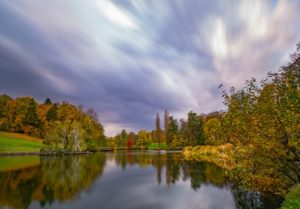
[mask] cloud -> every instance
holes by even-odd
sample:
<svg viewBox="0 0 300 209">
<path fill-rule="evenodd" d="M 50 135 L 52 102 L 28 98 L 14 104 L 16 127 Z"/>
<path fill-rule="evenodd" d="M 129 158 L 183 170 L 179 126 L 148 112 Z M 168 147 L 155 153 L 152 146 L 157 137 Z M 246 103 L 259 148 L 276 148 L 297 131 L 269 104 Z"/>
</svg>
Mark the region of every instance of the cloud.
<svg viewBox="0 0 300 209">
<path fill-rule="evenodd" d="M 98 113 L 108 135 L 114 134 L 123 128 L 136 131 L 143 128 L 154 129 L 154 118 L 157 111 L 161 113 L 167 108 L 175 117 L 184 117 L 188 111 L 193 110 L 199 113 L 217 110 L 223 107 L 218 86 L 222 82 L 226 87 L 233 86 L 241 87 L 245 80 L 251 77 L 263 78 L 269 70 L 276 70 L 288 60 L 288 54 L 292 52 L 300 36 L 300 4 L 296 1 L 261 1 L 257 0 L 249 1 L 167 1 L 112 1 L 104 0 L 65 2 L 54 0 L 48 5 L 36 0 L 29 1 L 1 1 L 0 6 L 0 63 L 1 81 L 0 92 L 15 96 L 30 95 L 42 101 L 46 96 L 59 101 L 64 100 L 94 108 Z"/>
<path fill-rule="evenodd" d="M 107 0 L 97 0 L 96 3 L 101 14 L 103 15 L 111 21 L 123 27 L 131 29 L 134 29 L 138 27 L 133 18 L 128 15 L 130 14 L 127 14 L 118 7 L 111 1 Z"/>
</svg>

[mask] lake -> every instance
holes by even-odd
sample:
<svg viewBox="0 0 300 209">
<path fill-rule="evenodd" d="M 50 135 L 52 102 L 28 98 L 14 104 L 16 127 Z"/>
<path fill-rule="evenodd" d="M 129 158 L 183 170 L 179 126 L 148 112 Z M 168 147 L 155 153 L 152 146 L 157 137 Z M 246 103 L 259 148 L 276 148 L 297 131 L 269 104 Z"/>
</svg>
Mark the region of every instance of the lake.
<svg viewBox="0 0 300 209">
<path fill-rule="evenodd" d="M 108 209 L 235 209 L 275 209 L 280 207 L 283 198 L 273 195 L 246 191 L 237 184 L 230 181 L 225 175 L 226 171 L 209 162 L 185 161 L 181 153 L 174 152 L 164 153 L 146 151 L 144 152 L 111 152 L 77 156 L 55 157 L 24 156 L 16 157 L 0 157 L 0 208 L 69 208 L 76 209 L 82 208 L 91 209 L 95 208 Z"/>
</svg>

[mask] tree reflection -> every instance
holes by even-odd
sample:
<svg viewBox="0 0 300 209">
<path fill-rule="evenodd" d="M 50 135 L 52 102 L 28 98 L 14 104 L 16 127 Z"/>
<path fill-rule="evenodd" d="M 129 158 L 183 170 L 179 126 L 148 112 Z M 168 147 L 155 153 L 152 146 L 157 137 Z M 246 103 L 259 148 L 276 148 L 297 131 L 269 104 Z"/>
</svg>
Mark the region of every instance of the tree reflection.
<svg viewBox="0 0 300 209">
<path fill-rule="evenodd" d="M 124 152 L 120 153 L 116 153 L 112 154 L 116 164 L 126 170 L 126 165 L 138 165 L 142 168 L 151 166 L 156 169 L 156 174 L 157 184 L 160 185 L 162 181 L 163 175 L 163 170 L 165 170 L 165 182 L 168 188 L 172 184 L 176 184 L 176 182 L 180 180 L 187 181 L 189 180 L 191 183 L 191 187 L 195 190 L 201 187 L 201 184 L 212 184 L 217 187 L 223 188 L 224 186 L 228 185 L 228 180 L 225 176 L 224 170 L 214 164 L 205 162 L 191 161 L 185 161 L 182 157 L 181 153 L 168 153 L 162 154 L 159 152 Z"/>
<path fill-rule="evenodd" d="M 7 206 L 13 208 L 28 208 L 28 207 L 32 201 L 39 201 L 42 207 L 47 204 L 51 205 L 54 200 L 64 201 L 73 199 L 83 191 L 88 189 L 92 184 L 103 172 L 105 164 L 105 155 L 101 153 L 93 155 L 57 157 L 41 157 L 40 161 L 40 165 L 33 167 L 15 171 L 0 173 L 0 206 Z"/>
<path fill-rule="evenodd" d="M 232 186 L 231 191 L 234 197 L 235 205 L 237 209 L 271 209 L 278 208 L 278 207 L 281 203 L 284 200 L 272 194 L 265 194 L 258 192 L 245 191 L 243 188 L 236 186 Z"/>
<path fill-rule="evenodd" d="M 125 170 L 133 166 L 138 166 L 142 169 L 150 167 L 156 171 L 156 180 L 158 185 L 165 186 L 169 190 L 173 189 L 172 186 L 179 182 L 189 182 L 192 189 L 197 190 L 203 186 L 212 185 L 218 188 L 225 188 L 232 193 L 236 209 L 250 209 L 275 208 L 280 204 L 281 200 L 276 197 L 255 192 L 248 192 L 237 186 L 226 177 L 223 169 L 212 163 L 195 161 L 186 161 L 180 153 L 140 152 L 118 152 L 114 153 L 96 153 L 91 155 L 77 156 L 53 157 L 40 157 L 40 165 L 32 167 L 13 171 L 0 172 L 0 207 L 19 208 L 28 208 L 33 201 L 38 201 L 41 207 L 52 205 L 55 201 L 64 202 L 78 198 L 83 191 L 87 191 L 99 177 L 103 174 L 106 160 L 115 162 L 115 165 Z M 126 181 L 126 178 L 119 181 Z"/>
<path fill-rule="evenodd" d="M 282 200 L 277 196 L 264 194 L 257 192 L 250 192 L 242 189 L 242 188 L 235 186 L 225 174 L 225 170 L 212 163 L 195 161 L 191 160 L 187 161 L 183 159 L 180 153 L 172 153 L 162 154 L 159 152 L 140 152 L 138 153 L 126 152 L 120 155 L 119 153 L 114 154 L 116 164 L 124 169 L 127 167 L 122 163 L 126 158 L 129 165 L 138 165 L 143 168 L 151 166 L 156 169 L 156 174 L 157 184 L 161 186 L 163 175 L 164 174 L 166 187 L 170 189 L 170 186 L 181 180 L 184 181 L 190 181 L 191 188 L 194 190 L 198 190 L 203 185 L 212 185 L 218 188 L 226 188 L 231 191 L 234 199 L 236 208 L 239 209 L 273 209 L 279 206 Z"/>
</svg>

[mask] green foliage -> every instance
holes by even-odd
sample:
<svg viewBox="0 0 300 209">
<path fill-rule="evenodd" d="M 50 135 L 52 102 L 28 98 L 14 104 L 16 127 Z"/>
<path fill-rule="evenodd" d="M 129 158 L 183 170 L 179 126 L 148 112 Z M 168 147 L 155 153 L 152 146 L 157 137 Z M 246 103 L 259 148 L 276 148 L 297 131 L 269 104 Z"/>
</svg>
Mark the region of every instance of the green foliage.
<svg viewBox="0 0 300 209">
<path fill-rule="evenodd" d="M 154 150 L 164 149 L 168 149 L 168 145 L 164 143 L 159 143 L 161 144 L 157 143 L 151 143 L 147 145 L 147 149 Z"/>
<path fill-rule="evenodd" d="M 286 195 L 285 200 L 282 205 L 281 208 L 282 209 L 299 209 L 300 207 L 300 185 L 296 185 L 298 186 L 294 186 L 288 194 Z"/>
<path fill-rule="evenodd" d="M 142 148 L 147 148 L 145 147 L 151 143 L 151 142 L 150 138 L 149 138 L 146 130 L 140 130 L 138 134 L 138 139 L 136 144 Z"/>
<path fill-rule="evenodd" d="M 114 137 L 110 137 L 109 139 L 108 137 L 107 143 L 106 141 L 107 146 L 113 149 L 117 146 L 116 141 Z"/>
<path fill-rule="evenodd" d="M 120 147 L 125 147 L 126 145 L 126 143 L 128 135 L 125 129 L 123 129 L 119 135 L 117 137 L 118 141 L 117 139 L 117 145 Z"/>
</svg>

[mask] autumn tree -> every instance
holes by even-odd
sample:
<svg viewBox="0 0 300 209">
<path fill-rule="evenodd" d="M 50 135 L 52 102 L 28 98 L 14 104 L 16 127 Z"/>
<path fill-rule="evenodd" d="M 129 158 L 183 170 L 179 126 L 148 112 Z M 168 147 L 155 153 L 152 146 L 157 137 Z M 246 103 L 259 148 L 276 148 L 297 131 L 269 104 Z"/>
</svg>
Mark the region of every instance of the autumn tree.
<svg viewBox="0 0 300 209">
<path fill-rule="evenodd" d="M 224 142 L 221 139 L 220 133 L 221 131 L 221 122 L 216 118 L 212 118 L 205 122 L 204 129 L 205 134 L 206 138 L 205 144 L 215 145 L 221 144 Z"/>
<path fill-rule="evenodd" d="M 222 121 L 222 129 L 224 140 L 233 144 L 238 148 L 235 153 L 235 158 L 237 159 L 236 172 L 241 175 L 248 174 L 243 178 L 247 185 L 252 185 L 254 181 L 259 181 L 270 182 L 270 185 L 283 185 L 287 188 L 291 185 L 300 182 L 300 133 L 299 129 L 300 115 L 300 49 L 298 44 L 298 51 L 292 55 L 290 63 L 282 67 L 278 73 L 269 73 L 267 78 L 262 81 L 258 84 L 255 79 L 248 80 L 243 88 L 239 90 L 232 88 L 228 93 L 223 91 L 224 103 L 229 108 Z"/>
</svg>

